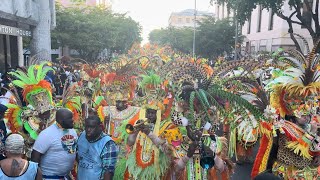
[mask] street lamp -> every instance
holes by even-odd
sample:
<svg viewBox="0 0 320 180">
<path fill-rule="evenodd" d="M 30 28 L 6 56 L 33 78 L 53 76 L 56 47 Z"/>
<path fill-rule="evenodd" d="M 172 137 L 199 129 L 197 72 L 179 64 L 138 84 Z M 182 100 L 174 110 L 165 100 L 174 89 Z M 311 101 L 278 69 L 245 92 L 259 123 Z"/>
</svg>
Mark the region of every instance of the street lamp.
<svg viewBox="0 0 320 180">
<path fill-rule="evenodd" d="M 194 16 L 194 27 L 193 42 L 193 58 L 195 58 L 195 42 L 196 28 L 196 0 L 195 1 Z"/>
</svg>

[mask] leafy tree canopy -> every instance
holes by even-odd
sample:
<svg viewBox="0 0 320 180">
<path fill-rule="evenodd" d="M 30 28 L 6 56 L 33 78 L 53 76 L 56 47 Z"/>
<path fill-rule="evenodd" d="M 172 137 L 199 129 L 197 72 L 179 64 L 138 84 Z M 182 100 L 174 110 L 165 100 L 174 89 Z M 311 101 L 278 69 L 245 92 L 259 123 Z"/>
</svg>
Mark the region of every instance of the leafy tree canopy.
<svg viewBox="0 0 320 180">
<path fill-rule="evenodd" d="M 210 17 L 205 20 L 201 22 L 196 34 L 196 54 L 201 56 L 205 58 L 215 58 L 221 55 L 227 54 L 232 52 L 235 42 L 235 27 L 233 23 L 229 20 L 228 19 L 220 20 L 216 20 L 212 17 Z"/>
<path fill-rule="evenodd" d="M 230 53 L 233 49 L 234 44 L 235 28 L 233 24 L 228 20 L 220 20 L 216 21 L 213 17 L 208 17 L 203 22 L 199 22 L 199 26 L 196 30 L 196 47 L 195 52 L 197 56 L 207 58 L 214 58 L 218 56 L 226 53 Z M 171 46 L 174 50 L 179 51 L 186 54 L 191 54 L 193 49 L 193 28 L 179 28 L 169 27 L 165 29 L 157 29 L 152 31 L 149 35 L 149 39 L 150 43 L 162 45 L 167 45 Z"/>
<path fill-rule="evenodd" d="M 175 51 L 178 51 L 183 53 L 188 54 L 192 53 L 193 45 L 193 29 L 189 28 L 181 28 L 167 27 L 169 28 L 161 29 L 156 29 L 150 32 L 149 35 L 149 39 L 150 43 L 155 44 L 164 45 L 168 45 L 172 47 Z"/>
<path fill-rule="evenodd" d="M 57 5 L 57 27 L 52 31 L 53 47 L 62 46 L 67 46 L 71 49 L 75 50 L 79 53 L 81 58 L 91 61 L 95 60 L 100 52 L 104 49 L 108 49 L 114 51 L 126 52 L 136 42 L 141 42 L 141 26 L 125 14 L 116 14 L 109 10 L 102 7 L 93 7 L 79 8 L 81 7 L 63 8 Z"/>
</svg>

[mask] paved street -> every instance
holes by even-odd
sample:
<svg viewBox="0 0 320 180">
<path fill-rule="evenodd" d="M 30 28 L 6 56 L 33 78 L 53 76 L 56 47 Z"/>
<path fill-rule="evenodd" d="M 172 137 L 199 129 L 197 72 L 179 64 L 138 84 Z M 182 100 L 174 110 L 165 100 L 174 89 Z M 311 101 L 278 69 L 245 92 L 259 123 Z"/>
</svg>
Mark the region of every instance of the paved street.
<svg viewBox="0 0 320 180">
<path fill-rule="evenodd" d="M 250 180 L 250 176 L 253 165 L 254 164 L 243 164 L 241 165 L 236 165 L 235 172 L 232 177 L 232 180 Z M 259 144 L 256 144 L 254 148 L 254 156 L 256 155 L 259 147 Z"/>
</svg>

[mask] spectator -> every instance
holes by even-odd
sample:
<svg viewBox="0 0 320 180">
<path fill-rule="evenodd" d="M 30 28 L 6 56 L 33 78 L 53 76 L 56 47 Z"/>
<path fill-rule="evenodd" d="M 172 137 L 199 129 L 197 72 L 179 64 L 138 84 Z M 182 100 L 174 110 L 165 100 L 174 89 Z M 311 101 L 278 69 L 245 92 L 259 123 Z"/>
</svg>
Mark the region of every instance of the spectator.
<svg viewBox="0 0 320 180">
<path fill-rule="evenodd" d="M 101 179 L 106 180 L 111 180 L 113 176 L 117 160 L 118 152 L 118 148 L 115 143 L 111 138 L 111 137 L 103 133 L 102 128 L 102 124 L 98 116 L 89 116 L 85 121 L 85 131 L 80 135 L 78 143 L 78 163 L 79 161 L 78 170 L 78 180 L 90 180 L 92 179 L 97 180 Z"/>
<path fill-rule="evenodd" d="M 73 167 L 76 156 L 76 148 L 77 134 L 73 127 L 73 115 L 71 111 L 67 109 L 61 108 L 56 113 L 56 124 L 51 125 L 40 133 L 34 144 L 32 153 L 31 158 L 32 161 L 40 163 L 40 167 L 43 173 L 43 179 L 47 180 L 50 179 L 66 179 Z"/>
<path fill-rule="evenodd" d="M 7 107 L 2 104 L 0 104 L 0 145 L 1 143 L 0 148 L 0 160 L 1 160 L 5 159 L 4 152 L 4 146 L 5 140 L 7 133 L 6 124 L 5 126 L 4 119 L 3 120 L 4 116 L 4 115 L 7 109 Z"/>
<path fill-rule="evenodd" d="M 13 179 L 18 180 L 34 180 L 32 179 L 40 180 L 42 179 L 42 175 L 41 171 L 38 166 L 38 163 L 28 161 L 22 158 L 23 157 L 24 147 L 24 138 L 19 134 L 10 134 L 6 140 L 5 144 L 5 148 L 7 159 L 1 161 L 0 164 L 1 168 L 0 169 L 0 179 L 4 179 L 9 180 Z"/>
</svg>

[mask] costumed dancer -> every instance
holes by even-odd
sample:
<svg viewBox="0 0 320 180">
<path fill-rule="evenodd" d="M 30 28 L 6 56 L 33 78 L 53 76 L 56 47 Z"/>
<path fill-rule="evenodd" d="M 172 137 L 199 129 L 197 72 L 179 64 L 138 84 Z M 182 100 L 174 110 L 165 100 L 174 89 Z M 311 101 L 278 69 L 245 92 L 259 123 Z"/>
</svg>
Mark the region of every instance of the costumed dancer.
<svg viewBox="0 0 320 180">
<path fill-rule="evenodd" d="M 180 179 L 200 180 L 205 179 L 218 179 L 221 175 L 223 179 L 230 179 L 230 174 L 232 173 L 233 163 L 228 159 L 227 154 L 222 152 L 222 149 L 227 150 L 227 144 L 225 138 L 216 137 L 214 133 L 218 124 L 217 109 L 213 106 L 219 104 L 213 104 L 213 95 L 208 91 L 210 87 L 210 75 L 211 71 L 210 67 L 201 65 L 202 59 L 196 62 L 185 60 L 183 61 L 172 61 L 167 64 L 164 71 L 169 80 L 169 84 L 173 84 L 174 89 L 176 105 L 171 115 L 173 123 L 180 126 L 186 126 L 187 132 L 181 147 L 183 148 L 175 148 L 176 153 L 175 154 L 176 162 L 181 171 L 184 168 L 186 173 L 182 174 L 175 171 L 175 178 Z"/>
<path fill-rule="evenodd" d="M 117 131 L 124 123 L 124 125 L 130 122 L 136 122 L 139 118 L 139 107 L 134 106 L 130 105 L 133 100 L 137 84 L 136 81 L 135 74 L 140 72 L 135 64 L 122 61 L 119 62 L 115 62 L 107 67 L 108 73 L 104 74 L 101 79 L 101 88 L 104 95 L 104 101 L 106 101 L 107 105 L 102 105 L 97 107 L 97 111 L 98 115 L 105 126 L 105 130 L 112 138 L 117 144 L 122 143 L 123 140 L 121 131 Z"/>
<path fill-rule="evenodd" d="M 287 180 L 298 179 L 314 180 L 319 178 L 320 153 L 319 122 L 313 118 L 316 114 L 316 110 L 319 106 L 318 100 L 319 88 L 318 81 L 319 66 L 317 53 L 319 46 L 318 42 L 306 58 L 297 51 L 284 51 L 278 59 L 274 59 L 275 62 L 280 61 L 282 66 L 284 66 L 284 75 L 273 80 L 271 88 L 271 104 L 277 111 L 280 116 L 280 120 L 277 120 L 272 123 L 261 123 L 261 127 L 263 134 L 260 144 L 260 148 L 256 158 L 252 172 L 252 177 L 256 176 L 260 173 L 267 171 Z"/>
<path fill-rule="evenodd" d="M 7 104 L 8 110 L 6 111 L 5 118 L 8 122 L 7 123 L 8 128 L 14 133 L 20 132 L 24 134 L 27 144 L 27 149 L 30 150 L 31 146 L 39 133 L 44 129 L 54 123 L 55 108 L 52 97 L 52 88 L 49 82 L 44 79 L 47 73 L 48 72 L 54 70 L 50 67 L 46 67 L 47 62 L 44 62 L 39 65 L 31 65 L 26 73 L 20 70 L 13 72 L 9 73 L 14 76 L 16 79 L 12 81 L 12 84 L 23 89 L 23 96 L 24 100 L 27 104 L 27 106 L 23 108 L 21 101 L 16 94 L 16 104 Z M 29 155 L 30 151 L 27 155 Z"/>
<path fill-rule="evenodd" d="M 168 120 L 162 119 L 162 115 L 165 111 L 165 106 L 163 103 L 163 99 L 165 99 L 166 94 L 160 77 L 155 74 L 144 75 L 142 82 L 141 80 L 140 86 L 143 90 L 146 97 L 147 97 L 145 105 L 141 107 L 139 115 L 139 120 L 135 122 L 130 122 L 126 126 L 126 130 L 129 134 L 127 140 L 127 144 L 132 147 L 127 159 L 121 160 L 119 161 L 117 166 L 118 170 L 125 171 L 124 175 L 124 179 L 161 179 L 165 178 L 170 166 L 170 158 L 165 154 L 166 149 L 154 141 L 158 137 L 165 132 L 165 130 L 171 129 L 173 124 Z M 123 173 L 115 173 L 119 175 L 123 177 Z"/>
</svg>

